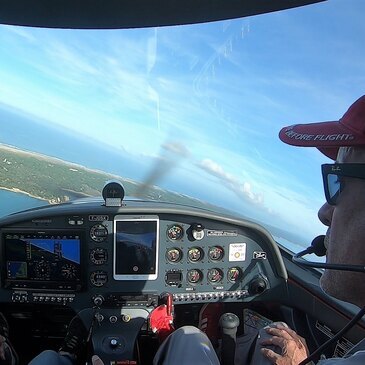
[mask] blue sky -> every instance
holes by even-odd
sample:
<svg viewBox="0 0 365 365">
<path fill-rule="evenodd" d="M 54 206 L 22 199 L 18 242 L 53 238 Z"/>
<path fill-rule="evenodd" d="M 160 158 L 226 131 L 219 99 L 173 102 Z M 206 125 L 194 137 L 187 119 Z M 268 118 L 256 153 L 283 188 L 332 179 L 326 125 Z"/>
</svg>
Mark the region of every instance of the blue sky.
<svg viewBox="0 0 365 365">
<path fill-rule="evenodd" d="M 323 201 L 319 164 L 329 161 L 314 149 L 299 149 L 282 144 L 276 136 L 281 127 L 296 123 L 339 119 L 353 101 L 363 94 L 365 60 L 363 15 L 365 3 L 357 0 L 331 0 L 313 6 L 282 12 L 223 22 L 190 26 L 126 30 L 86 31 L 36 29 L 5 26 L 0 26 L 0 103 L 82 135 L 87 139 L 108 144 L 121 153 L 143 159 L 151 156 L 172 158 L 174 167 L 165 177 L 164 186 L 240 212 L 245 215 L 296 233 L 309 239 L 325 230 L 317 220 L 316 213 Z"/>
</svg>

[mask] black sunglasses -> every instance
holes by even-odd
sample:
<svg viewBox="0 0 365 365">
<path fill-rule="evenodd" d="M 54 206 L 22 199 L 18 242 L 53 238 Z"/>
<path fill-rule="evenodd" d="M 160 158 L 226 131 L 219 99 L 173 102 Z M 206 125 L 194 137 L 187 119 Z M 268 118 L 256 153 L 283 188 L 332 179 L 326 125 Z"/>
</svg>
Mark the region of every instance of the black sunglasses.
<svg viewBox="0 0 365 365">
<path fill-rule="evenodd" d="M 334 164 L 324 164 L 321 166 L 322 170 L 322 174 L 325 194 L 327 202 L 331 205 L 336 205 L 337 199 L 344 188 L 344 181 L 343 177 L 352 177 L 356 178 L 365 179 L 365 163 L 336 163 Z"/>
</svg>

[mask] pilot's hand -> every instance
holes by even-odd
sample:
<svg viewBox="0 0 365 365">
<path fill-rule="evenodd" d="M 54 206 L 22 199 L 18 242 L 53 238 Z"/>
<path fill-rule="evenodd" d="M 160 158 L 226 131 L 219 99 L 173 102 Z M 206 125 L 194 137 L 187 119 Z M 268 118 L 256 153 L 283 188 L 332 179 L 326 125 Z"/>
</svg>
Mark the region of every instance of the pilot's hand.
<svg viewBox="0 0 365 365">
<path fill-rule="evenodd" d="M 92 358 L 92 365 L 104 365 L 103 361 L 101 360 L 99 356 L 95 355 L 93 355 Z"/>
<path fill-rule="evenodd" d="M 294 331 L 289 328 L 284 326 L 278 323 L 275 328 L 273 327 L 267 328 L 266 332 L 273 337 L 271 337 L 262 341 L 260 345 L 275 345 L 281 348 L 281 355 L 267 348 L 262 348 L 261 351 L 264 356 L 273 364 L 280 365 L 298 365 L 302 361 L 308 357 L 309 353 L 306 343 L 305 339 L 300 336 Z"/>
</svg>

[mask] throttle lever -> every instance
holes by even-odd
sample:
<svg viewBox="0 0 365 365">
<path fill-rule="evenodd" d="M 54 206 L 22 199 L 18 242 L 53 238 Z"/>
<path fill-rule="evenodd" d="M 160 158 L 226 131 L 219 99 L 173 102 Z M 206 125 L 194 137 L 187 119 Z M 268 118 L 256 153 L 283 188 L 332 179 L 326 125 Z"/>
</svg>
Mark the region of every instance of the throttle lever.
<svg viewBox="0 0 365 365">
<path fill-rule="evenodd" d="M 174 314 L 173 297 L 171 293 L 166 292 L 161 294 L 161 299 L 166 306 L 166 311 L 168 316 L 173 316 Z"/>
<path fill-rule="evenodd" d="M 239 319 L 236 314 L 230 313 L 225 313 L 220 317 L 219 324 L 220 328 L 221 326 L 222 332 L 222 342 L 221 357 L 221 361 L 222 365 L 234 365 L 235 354 L 236 346 L 236 337 L 237 329 L 240 323 Z"/>
</svg>

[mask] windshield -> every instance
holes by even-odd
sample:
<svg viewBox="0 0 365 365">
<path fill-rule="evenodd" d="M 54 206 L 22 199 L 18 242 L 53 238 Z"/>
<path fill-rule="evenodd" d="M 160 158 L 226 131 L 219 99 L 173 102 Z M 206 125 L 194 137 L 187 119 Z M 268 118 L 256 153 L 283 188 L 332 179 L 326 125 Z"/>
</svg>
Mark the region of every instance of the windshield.
<svg viewBox="0 0 365 365">
<path fill-rule="evenodd" d="M 339 119 L 354 100 L 364 93 L 365 58 L 363 17 L 365 3 L 357 0 L 331 1 L 280 12 L 233 20 L 194 25 L 126 30 L 63 30 L 0 26 L 0 147 L 1 151 L 0 168 L 0 216 L 20 210 L 47 204 L 56 204 L 86 196 L 99 196 L 104 183 L 111 179 L 119 179 L 124 184 L 127 196 L 187 204 L 250 219 L 264 225 L 282 245 L 293 251 L 298 251 L 309 244 L 314 236 L 324 233 L 326 228 L 318 221 L 317 212 L 324 200 L 319 164 L 330 162 L 314 148 L 298 148 L 285 145 L 278 140 L 278 131 L 285 125 Z"/>
</svg>

